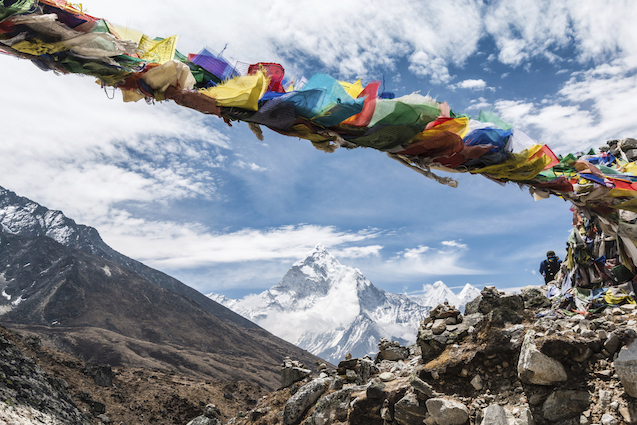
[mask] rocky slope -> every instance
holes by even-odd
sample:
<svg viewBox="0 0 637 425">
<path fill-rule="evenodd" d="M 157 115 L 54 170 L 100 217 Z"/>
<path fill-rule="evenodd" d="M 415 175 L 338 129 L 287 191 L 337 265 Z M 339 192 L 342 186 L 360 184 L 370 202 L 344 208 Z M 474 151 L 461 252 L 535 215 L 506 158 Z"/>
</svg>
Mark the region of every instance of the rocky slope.
<svg viewBox="0 0 637 425">
<path fill-rule="evenodd" d="M 220 419 L 224 421 L 255 406 L 257 402 L 266 392 L 258 386 L 244 381 L 229 382 L 198 379 L 189 374 L 183 374 L 166 369 L 113 367 L 106 365 L 86 362 L 51 347 L 35 335 L 12 332 L 0 326 L 0 423 L 15 425 L 45 424 L 50 425 L 146 424 L 163 425 L 185 424 L 205 412 L 205 404 L 213 403 L 220 408 Z"/>
<path fill-rule="evenodd" d="M 468 304 L 465 315 L 450 305 L 439 305 L 420 324 L 417 344 L 407 347 L 381 339 L 376 357 L 343 359 L 335 370 L 325 369 L 318 377 L 296 374 L 298 381 L 265 397 L 251 411 L 241 414 L 226 423 L 234 425 L 313 424 L 453 425 L 474 424 L 528 425 L 535 424 L 637 424 L 637 310 L 630 304 L 609 308 L 598 314 L 566 316 L 557 313 L 544 316 L 548 301 L 544 288 L 526 287 L 521 295 L 505 294 L 487 286 L 476 300 Z M 284 366 L 285 375 L 302 368 L 289 361 Z"/>
<path fill-rule="evenodd" d="M 347 353 L 360 357 L 374 352 L 379 338 L 384 337 L 406 343 L 415 341 L 417 325 L 424 315 L 439 302 L 447 300 L 464 304 L 475 297 L 478 291 L 469 284 L 459 298 L 441 282 L 432 285 L 415 301 L 404 295 L 387 292 L 377 288 L 357 269 L 343 265 L 322 246 L 318 245 L 305 258 L 295 263 L 278 284 L 259 294 L 249 295 L 239 300 L 234 300 L 215 294 L 209 296 L 277 335 L 331 362 L 337 362 Z"/>
<path fill-rule="evenodd" d="M 315 362 L 318 358 L 266 332 L 249 332 L 244 328 L 220 319 L 189 299 L 153 284 L 125 267 L 84 252 L 61 245 L 48 237 L 25 238 L 0 232 L 0 306 L 3 310 L 0 320 L 10 328 L 36 333 L 56 346 L 86 361 L 129 367 L 164 368 L 185 372 L 202 379 L 249 380 L 272 390 L 278 386 L 278 365 L 286 355 L 296 353 L 308 362 Z"/>
</svg>

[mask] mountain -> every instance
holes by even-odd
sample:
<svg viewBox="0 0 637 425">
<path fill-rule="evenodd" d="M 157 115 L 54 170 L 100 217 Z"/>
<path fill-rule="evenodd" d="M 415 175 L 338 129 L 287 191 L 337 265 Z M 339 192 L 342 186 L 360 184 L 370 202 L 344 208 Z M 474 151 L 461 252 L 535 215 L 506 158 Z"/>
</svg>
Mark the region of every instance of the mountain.
<svg viewBox="0 0 637 425">
<path fill-rule="evenodd" d="M 127 268 L 156 285 L 181 295 L 199 304 L 202 308 L 220 318 L 245 328 L 258 330 L 258 326 L 212 300 L 199 292 L 167 274 L 151 268 L 114 250 L 103 241 L 95 228 L 79 224 L 67 217 L 61 211 L 50 210 L 24 197 L 20 197 L 13 192 L 0 187 L 0 231 L 7 233 L 30 237 L 46 236 L 65 246 L 77 249 L 123 266 Z"/>
<path fill-rule="evenodd" d="M 383 337 L 403 343 L 413 342 L 420 322 L 431 308 L 417 304 L 404 295 L 390 293 L 377 288 L 357 269 L 342 265 L 322 245 L 318 245 L 305 259 L 295 263 L 278 284 L 259 294 L 251 294 L 239 300 L 234 300 L 215 294 L 208 295 L 277 335 L 331 362 L 339 362 L 348 352 L 357 357 L 377 352 L 378 340 Z"/>
<path fill-rule="evenodd" d="M 50 343 L 86 361 L 122 366 L 171 369 L 214 380 L 248 380 L 267 388 L 278 387 L 281 362 L 286 355 L 311 365 L 320 359 L 277 337 L 175 279 L 120 254 L 104 244 L 95 229 L 77 224 L 58 211 L 52 211 L 3 189 L 0 194 L 0 320 L 9 328 L 39 335 Z"/>
<path fill-rule="evenodd" d="M 441 281 L 437 281 L 432 285 L 430 284 L 424 285 L 424 290 L 423 294 L 415 295 L 410 295 L 409 298 L 420 305 L 433 308 L 439 304 L 446 302 L 455 306 L 460 310 L 463 311 L 466 304 L 474 299 L 480 294 L 480 290 L 473 286 L 467 283 L 458 295 L 452 291 Z"/>
</svg>

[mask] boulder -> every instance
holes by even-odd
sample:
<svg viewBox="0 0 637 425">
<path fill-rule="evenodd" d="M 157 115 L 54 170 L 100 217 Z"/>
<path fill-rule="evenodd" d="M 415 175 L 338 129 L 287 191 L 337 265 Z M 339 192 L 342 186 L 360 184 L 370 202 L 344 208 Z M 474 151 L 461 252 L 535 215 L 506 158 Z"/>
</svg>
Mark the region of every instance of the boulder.
<svg viewBox="0 0 637 425">
<path fill-rule="evenodd" d="M 483 418 L 480 424 L 483 425 L 508 425 L 508 420 L 505 411 L 503 407 L 497 404 L 492 404 L 483 410 Z"/>
<path fill-rule="evenodd" d="M 220 420 L 221 414 L 218 408 L 213 404 L 208 404 L 204 410 L 204 414 L 193 419 L 186 425 L 216 425 L 220 424 Z"/>
<path fill-rule="evenodd" d="M 381 338 L 378 345 L 379 349 L 379 359 L 382 360 L 396 361 L 405 359 L 409 357 L 409 349 L 400 345 L 398 342 L 394 341 L 390 342 L 385 338 Z"/>
<path fill-rule="evenodd" d="M 285 388 L 296 382 L 300 381 L 311 375 L 311 370 L 305 369 L 298 367 L 286 367 L 284 366 L 281 370 L 281 384 L 282 388 Z"/>
<path fill-rule="evenodd" d="M 522 296 L 518 294 L 501 293 L 494 287 L 488 286 L 483 289 L 478 297 L 465 306 L 465 314 L 483 313 L 492 322 L 499 325 L 507 323 L 521 323 L 523 319 L 524 304 L 524 300 Z"/>
<path fill-rule="evenodd" d="M 454 400 L 443 398 L 431 398 L 426 401 L 426 406 L 429 413 L 433 418 L 437 425 L 462 425 L 466 423 L 469 418 L 469 409 L 463 404 Z"/>
<path fill-rule="evenodd" d="M 615 369 L 618 376 L 621 381 L 625 391 L 628 395 L 634 398 L 637 398 L 637 340 L 633 340 L 633 341 L 621 349 L 617 358 L 614 363 Z"/>
<path fill-rule="evenodd" d="M 559 382 L 566 381 L 567 379 L 566 371 L 560 362 L 540 352 L 537 348 L 534 341 L 535 331 L 528 331 L 522 344 L 518 364 L 518 375 L 521 381 L 531 384 L 540 385 L 553 385 Z"/>
<path fill-rule="evenodd" d="M 321 397 L 316 404 L 312 415 L 313 425 L 327 425 L 336 422 L 341 422 L 347 419 L 351 390 L 349 389 L 343 389 Z"/>
<path fill-rule="evenodd" d="M 579 416 L 583 412 L 589 407 L 590 399 L 587 391 L 579 390 L 563 390 L 552 392 L 542 405 L 542 412 L 545 420 L 551 423 L 560 421 Z"/>
<path fill-rule="evenodd" d="M 311 381 L 307 384 L 301 387 L 293 396 L 288 399 L 284 408 L 283 417 L 283 423 L 286 425 L 296 425 L 303 415 L 319 398 L 326 390 L 330 383 L 330 378 L 319 378 Z"/>
<path fill-rule="evenodd" d="M 408 393 L 394 405 L 394 419 L 398 424 L 403 425 L 421 424 L 427 414 L 427 408 L 419 401 L 414 393 Z"/>
</svg>

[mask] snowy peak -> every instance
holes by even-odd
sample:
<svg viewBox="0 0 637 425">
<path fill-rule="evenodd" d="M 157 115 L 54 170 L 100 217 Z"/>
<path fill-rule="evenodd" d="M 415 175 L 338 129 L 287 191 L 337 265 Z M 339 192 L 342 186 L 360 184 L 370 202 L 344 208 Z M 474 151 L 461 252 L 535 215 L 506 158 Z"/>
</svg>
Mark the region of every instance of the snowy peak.
<svg viewBox="0 0 637 425">
<path fill-rule="evenodd" d="M 311 296 L 325 296 L 330 290 L 333 282 L 341 276 L 346 268 L 321 245 L 319 243 L 304 259 L 296 262 L 279 283 L 268 291 L 276 297 L 276 294 L 287 293 L 295 299 L 305 298 Z"/>
<path fill-rule="evenodd" d="M 465 305 L 479 296 L 481 292 L 479 289 L 467 283 L 458 295 L 462 305 Z"/>
<path fill-rule="evenodd" d="M 269 331 L 314 353 L 331 362 L 339 362 L 347 352 L 358 357 L 373 353 L 381 336 L 394 340 L 414 342 L 418 325 L 430 309 L 421 306 L 402 295 L 388 293 L 374 286 L 358 269 L 343 265 L 322 246 L 318 245 L 305 258 L 295 263 L 278 284 L 258 295 L 249 295 L 239 300 L 232 300 L 212 293 L 208 296 L 254 321 Z"/>
<path fill-rule="evenodd" d="M 457 295 L 441 281 L 438 281 L 433 284 L 427 284 L 423 285 L 423 293 L 420 295 L 412 295 L 408 297 L 414 301 L 423 306 L 429 307 L 433 308 L 439 304 L 442 304 L 446 301 L 455 306 L 462 311 L 467 303 L 475 298 L 480 294 L 480 290 L 473 286 L 467 283 L 463 288 L 461 292 Z"/>
</svg>

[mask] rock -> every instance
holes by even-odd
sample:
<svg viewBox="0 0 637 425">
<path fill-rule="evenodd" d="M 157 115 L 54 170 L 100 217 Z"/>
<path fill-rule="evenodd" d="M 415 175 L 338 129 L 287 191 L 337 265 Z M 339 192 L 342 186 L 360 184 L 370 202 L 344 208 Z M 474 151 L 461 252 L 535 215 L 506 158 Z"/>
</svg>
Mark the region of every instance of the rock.
<svg viewBox="0 0 637 425">
<path fill-rule="evenodd" d="M 603 414 L 601 420 L 602 425 L 617 425 L 618 423 L 617 419 L 613 416 L 609 414 Z"/>
<path fill-rule="evenodd" d="M 521 289 L 521 294 L 523 298 L 525 308 L 547 308 L 551 306 L 551 302 L 549 298 L 547 298 L 545 293 L 536 286 L 528 286 Z"/>
<path fill-rule="evenodd" d="M 441 334 L 446 330 L 446 326 L 447 326 L 444 319 L 436 319 L 433 324 L 432 329 L 431 327 L 432 332 L 436 335 L 440 335 Z"/>
<path fill-rule="evenodd" d="M 579 416 L 585 410 L 589 407 L 590 399 L 587 391 L 571 390 L 562 390 L 551 393 L 542 406 L 543 417 L 550 422 L 555 422 Z"/>
<path fill-rule="evenodd" d="M 627 424 L 632 425 L 637 424 L 637 400 L 629 401 L 627 406 L 620 407 L 618 410 L 623 419 Z"/>
<path fill-rule="evenodd" d="M 373 383 L 368 387 L 366 391 L 367 397 L 369 399 L 383 399 L 385 398 L 385 394 L 384 390 L 386 385 L 385 384 L 381 382 L 376 382 L 378 383 Z"/>
<path fill-rule="evenodd" d="M 218 425 L 221 423 L 215 418 L 209 418 L 205 416 L 202 415 L 195 418 L 186 424 L 189 425 Z"/>
<path fill-rule="evenodd" d="M 401 425 L 411 425 L 416 423 L 420 424 L 425 418 L 427 414 L 427 408 L 421 404 L 414 393 L 408 393 L 394 405 L 394 419 Z"/>
<path fill-rule="evenodd" d="M 490 404 L 487 408 L 483 409 L 483 418 L 480 424 L 483 425 L 508 425 L 506 413 L 503 407 L 497 404 Z"/>
<path fill-rule="evenodd" d="M 354 370 L 348 369 L 346 372 L 346 380 L 349 382 L 354 382 L 358 379 L 358 375 L 357 374 Z"/>
<path fill-rule="evenodd" d="M 481 313 L 485 315 L 490 322 L 501 326 L 507 323 L 521 323 L 523 319 L 522 313 L 524 310 L 524 300 L 521 294 L 502 294 L 494 287 L 486 286 L 478 297 L 465 306 L 465 314 Z"/>
<path fill-rule="evenodd" d="M 612 396 L 611 392 L 606 390 L 600 389 L 598 393 L 599 401 L 602 410 L 607 410 L 611 401 Z"/>
<path fill-rule="evenodd" d="M 393 380 L 396 379 L 394 374 L 390 372 L 383 372 L 378 376 L 380 380 L 384 382 L 388 382 Z"/>
<path fill-rule="evenodd" d="M 298 367 L 286 367 L 284 366 L 281 370 L 281 384 L 282 388 L 285 388 L 296 382 L 300 381 L 311 375 L 311 370 Z"/>
<path fill-rule="evenodd" d="M 336 422 L 341 422 L 347 419 L 351 390 L 349 389 L 345 389 L 331 393 L 320 398 L 316 404 L 312 415 L 313 425 L 327 425 Z"/>
<path fill-rule="evenodd" d="M 534 338 L 535 332 L 531 330 L 527 332 L 522 345 L 518 363 L 518 376 L 522 382 L 539 385 L 550 385 L 567 380 L 567 376 L 564 368 L 560 362 L 540 352 L 535 345 Z"/>
<path fill-rule="evenodd" d="M 289 398 L 285 405 L 283 415 L 283 423 L 286 425 L 295 425 L 307 409 L 316 402 L 321 395 L 325 392 L 330 383 L 330 378 L 320 378 L 311 381 L 299 389 L 293 396 Z"/>
<path fill-rule="evenodd" d="M 86 363 L 82 371 L 86 375 L 91 376 L 96 384 L 103 387 L 113 387 L 113 382 L 114 374 L 112 370 L 110 365 L 101 365 L 90 363 Z"/>
<path fill-rule="evenodd" d="M 431 398 L 439 396 L 439 394 L 435 391 L 431 385 L 421 379 L 414 373 L 411 377 L 410 382 L 416 393 L 424 399 Z"/>
<path fill-rule="evenodd" d="M 483 387 L 482 382 L 480 375 L 476 375 L 470 382 L 471 385 L 478 391 L 482 390 Z"/>
<path fill-rule="evenodd" d="M 379 351 L 379 356 L 380 360 L 396 361 L 405 359 L 409 357 L 409 349 L 400 345 L 397 341 L 390 341 L 383 337 L 379 341 L 378 345 Z"/>
<path fill-rule="evenodd" d="M 431 398 L 426 401 L 426 406 L 429 413 L 433 418 L 437 425 L 463 425 L 469 418 L 469 409 L 463 404 L 453 400 L 442 398 Z"/>
<path fill-rule="evenodd" d="M 360 366 L 359 374 L 362 380 L 365 382 L 372 376 L 378 374 L 379 370 L 371 359 L 363 358 L 359 360 L 359 368 Z"/>
<path fill-rule="evenodd" d="M 207 404 L 204 409 L 204 414 L 193 419 L 186 425 L 220 425 L 221 411 L 213 404 Z M 255 416 L 253 411 L 252 418 L 256 417 Z M 257 416 L 258 419 L 258 413 Z"/>
<path fill-rule="evenodd" d="M 531 412 L 528 408 L 526 408 L 521 411 L 519 418 L 516 420 L 515 425 L 535 425 L 535 422 L 533 416 Z"/>
<path fill-rule="evenodd" d="M 620 338 L 618 333 L 616 332 L 612 332 L 608 337 L 604 344 L 603 348 L 611 355 L 615 353 L 618 349 L 620 345 Z"/>
<path fill-rule="evenodd" d="M 637 340 L 633 340 L 633 341 L 621 349 L 617 358 L 614 362 L 614 366 L 617 373 L 626 393 L 633 398 L 637 398 Z"/>
</svg>

